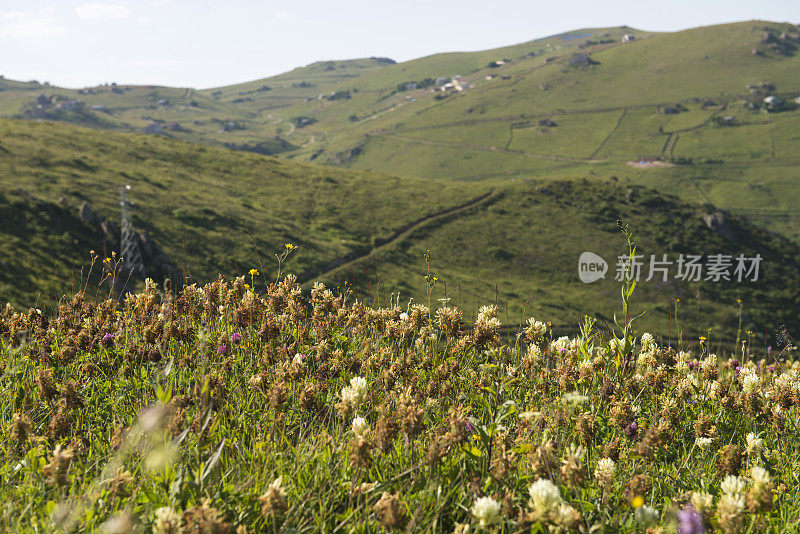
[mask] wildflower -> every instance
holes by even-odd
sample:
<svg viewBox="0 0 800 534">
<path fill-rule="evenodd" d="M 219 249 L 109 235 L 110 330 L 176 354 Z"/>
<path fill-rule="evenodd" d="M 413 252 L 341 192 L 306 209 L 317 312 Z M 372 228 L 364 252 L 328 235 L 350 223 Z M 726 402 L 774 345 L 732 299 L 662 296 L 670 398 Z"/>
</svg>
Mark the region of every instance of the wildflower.
<svg viewBox="0 0 800 534">
<path fill-rule="evenodd" d="M 742 512 L 745 506 L 745 501 L 743 496 L 739 494 L 732 494 L 726 493 L 721 497 L 717 507 L 717 511 L 719 518 L 719 525 L 723 532 L 728 533 L 742 532 Z"/>
<path fill-rule="evenodd" d="M 230 340 L 233 344 L 237 344 L 241 342 L 242 340 L 242 336 L 239 332 L 235 333 L 230 336 Z"/>
<path fill-rule="evenodd" d="M 649 333 L 644 333 L 641 337 L 641 347 L 643 352 L 650 352 L 651 349 L 655 348 L 655 341 L 653 336 Z"/>
<path fill-rule="evenodd" d="M 580 461 L 581 457 L 584 455 L 585 449 L 579 445 L 571 444 L 562 462 L 561 473 L 564 479 L 569 486 L 579 485 L 584 482 L 586 477 L 585 470 Z"/>
<path fill-rule="evenodd" d="M 359 405 L 365 400 L 367 387 L 367 381 L 362 377 L 353 377 L 350 382 L 350 386 L 344 387 L 341 391 L 341 395 L 342 401 L 346 407 L 351 408 L 357 407 Z"/>
<path fill-rule="evenodd" d="M 364 438 L 369 431 L 369 427 L 368 423 L 365 418 L 358 416 L 353 419 L 352 425 L 352 429 L 357 439 L 358 438 Z"/>
<path fill-rule="evenodd" d="M 616 464 L 612 458 L 603 458 L 598 463 L 594 472 L 595 478 L 597 478 L 600 484 L 604 486 L 609 485 L 614 479 L 616 472 Z"/>
<path fill-rule="evenodd" d="M 569 504 L 565 502 L 562 502 L 553 515 L 552 521 L 558 526 L 571 531 L 576 525 L 580 519 L 580 514 Z"/>
<path fill-rule="evenodd" d="M 697 437 L 696 439 L 696 443 L 697 447 L 704 450 L 709 448 L 713 442 L 713 438 L 707 437 Z"/>
<path fill-rule="evenodd" d="M 222 344 L 218 346 L 217 350 L 218 354 L 222 355 L 223 356 L 227 355 L 228 351 L 228 347 L 226 344 Z"/>
<path fill-rule="evenodd" d="M 698 511 L 703 514 L 710 514 L 713 506 L 714 496 L 707 492 L 692 492 L 690 500 L 692 506 Z"/>
<path fill-rule="evenodd" d="M 292 361 L 293 365 L 303 365 L 305 362 L 306 357 L 305 355 L 300 353 L 296 353 Z"/>
<path fill-rule="evenodd" d="M 525 339 L 528 343 L 538 343 L 542 341 L 547 330 L 547 326 L 545 323 L 535 320 L 534 318 L 530 318 L 527 322 L 527 326 L 524 331 Z"/>
<path fill-rule="evenodd" d="M 114 337 L 112 333 L 107 332 L 102 336 L 101 341 L 102 346 L 106 347 L 107 348 L 112 347 L 114 344 Z"/>
<path fill-rule="evenodd" d="M 397 494 L 392 494 L 388 492 L 384 492 L 379 500 L 373 507 L 380 522 L 386 529 L 402 528 L 408 520 L 408 518 L 400 506 L 400 501 Z M 473 514 L 475 513 L 473 505 Z"/>
<path fill-rule="evenodd" d="M 773 505 L 773 496 L 772 491 L 771 478 L 767 470 L 760 466 L 753 466 L 750 471 L 750 475 L 753 485 L 747 495 L 747 504 L 750 511 L 755 512 L 770 510 Z"/>
<path fill-rule="evenodd" d="M 282 516 L 288 508 L 287 495 L 281 484 L 283 477 L 279 477 L 272 482 L 265 492 L 258 500 L 263 503 L 261 512 L 265 517 L 276 516 Z"/>
<path fill-rule="evenodd" d="M 130 516 L 124 513 L 116 513 L 109 517 L 101 526 L 101 531 L 105 534 L 128 534 L 135 531 L 135 526 Z"/>
<path fill-rule="evenodd" d="M 153 522 L 152 529 L 153 534 L 182 534 L 184 531 L 183 520 L 180 514 L 170 507 L 160 507 L 155 512 L 155 521 Z"/>
<path fill-rule="evenodd" d="M 634 439 L 637 437 L 638 433 L 638 426 L 636 422 L 634 421 L 629 425 L 625 428 L 624 432 L 626 436 L 630 439 Z"/>
<path fill-rule="evenodd" d="M 561 504 L 562 498 L 559 489 L 549 479 L 541 479 L 533 483 L 529 488 L 530 499 L 529 504 L 537 518 L 543 518 L 548 517 L 556 512 L 557 507 Z"/>
<path fill-rule="evenodd" d="M 576 391 L 568 392 L 568 393 L 564 394 L 563 399 L 566 403 L 581 404 L 585 403 L 589 401 L 589 396 L 583 395 Z"/>
<path fill-rule="evenodd" d="M 765 487 L 772 481 L 767 470 L 760 466 L 755 465 L 751 469 L 751 478 L 755 486 Z"/>
<path fill-rule="evenodd" d="M 728 475 L 721 484 L 721 489 L 724 494 L 735 495 L 740 494 L 744 491 L 745 487 L 745 482 L 740 477 L 733 475 Z"/>
<path fill-rule="evenodd" d="M 250 276 L 259 276 L 259 272 L 257 269 L 253 268 L 249 271 Z"/>
<path fill-rule="evenodd" d="M 745 450 L 748 454 L 752 454 L 757 453 L 761 451 L 763 447 L 763 439 L 759 438 L 756 434 L 751 432 L 746 435 L 746 445 Z"/>
<path fill-rule="evenodd" d="M 475 501 L 471 509 L 472 515 L 478 520 L 481 527 L 485 527 L 490 526 L 498 522 L 501 505 L 491 497 L 486 496 L 480 498 Z"/>
<path fill-rule="evenodd" d="M 704 534 L 705 530 L 702 515 L 690 504 L 682 509 L 678 514 L 678 523 L 677 534 Z"/>
<path fill-rule="evenodd" d="M 291 251 L 298 247 L 296 247 L 296 245 L 289 243 L 285 243 L 284 246 L 287 251 Z"/>
<path fill-rule="evenodd" d="M 760 381 L 759 377 L 752 371 L 748 369 L 742 377 L 742 386 L 745 392 L 750 393 L 754 392 L 758 386 Z"/>
<path fill-rule="evenodd" d="M 230 523 L 226 522 L 222 513 L 216 508 L 211 506 L 209 500 L 204 500 L 201 506 L 193 506 L 184 512 L 184 518 L 187 524 L 185 530 L 187 532 L 220 533 L 229 532 L 233 529 Z"/>
<path fill-rule="evenodd" d="M 647 505 L 643 505 L 635 509 L 634 517 L 637 523 L 646 528 L 654 526 L 658 523 L 660 514 L 657 510 Z"/>
<path fill-rule="evenodd" d="M 50 463 L 43 466 L 42 470 L 47 478 L 47 482 L 51 484 L 62 485 L 66 485 L 68 481 L 67 475 L 74 455 L 72 448 L 63 450 L 60 444 L 55 447 L 53 454 L 53 458 Z"/>
</svg>

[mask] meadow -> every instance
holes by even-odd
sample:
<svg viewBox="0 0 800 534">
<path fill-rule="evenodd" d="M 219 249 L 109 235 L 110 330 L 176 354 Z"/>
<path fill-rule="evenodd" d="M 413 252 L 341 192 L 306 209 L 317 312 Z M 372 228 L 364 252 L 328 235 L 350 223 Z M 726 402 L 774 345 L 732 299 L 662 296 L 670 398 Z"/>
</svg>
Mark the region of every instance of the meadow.
<svg viewBox="0 0 800 534">
<path fill-rule="evenodd" d="M 459 308 L 441 300 L 434 275 L 427 277 L 428 301 L 397 302 L 387 307 L 369 307 L 348 291 L 333 291 L 318 283 L 304 293 L 293 275 L 267 275 L 254 268 L 245 276 L 164 293 L 150 280 L 142 292 L 128 294 L 124 302 L 88 299 L 82 292 L 62 299 L 56 315 L 6 306 L 0 313 L 1 402 L 3 530 L 18 532 L 130 532 L 179 533 L 443 531 L 451 532 L 788 532 L 797 529 L 800 506 L 796 492 L 800 439 L 797 428 L 798 368 L 790 336 L 763 352 L 745 333 L 733 352 L 719 355 L 703 336 L 669 344 L 637 328 L 636 284 L 623 282 L 618 322 L 603 326 L 588 317 L 574 337 L 555 337 L 545 317 L 528 318 L 520 325 L 503 325 L 497 306 L 485 304 L 471 322 Z"/>
</svg>

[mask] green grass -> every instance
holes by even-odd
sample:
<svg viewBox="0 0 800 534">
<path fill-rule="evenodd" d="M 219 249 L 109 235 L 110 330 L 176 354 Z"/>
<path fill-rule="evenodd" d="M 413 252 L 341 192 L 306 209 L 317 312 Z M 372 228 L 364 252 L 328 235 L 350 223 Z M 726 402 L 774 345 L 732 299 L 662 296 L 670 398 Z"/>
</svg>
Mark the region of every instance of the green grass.
<svg viewBox="0 0 800 534">
<path fill-rule="evenodd" d="M 115 302 L 91 303 L 80 297 L 65 300 L 56 316 L 0 310 L 1 421 L 2 529 L 11 532 L 313 532 L 394 530 L 463 532 L 469 530 L 655 532 L 675 530 L 679 512 L 692 513 L 705 529 L 724 532 L 796 530 L 800 505 L 792 489 L 800 460 L 800 438 L 797 431 L 797 369 L 790 350 L 769 352 L 746 337 L 739 353 L 716 356 L 707 342 L 685 342 L 673 349 L 626 324 L 611 334 L 587 322 L 574 337 L 555 339 L 541 314 L 507 337 L 500 334 L 505 321 L 489 305 L 462 330 L 458 309 L 401 304 L 376 310 L 318 285 L 307 298 L 289 281 L 268 285 L 254 277 L 260 296 L 246 288 L 244 279 L 189 288 L 167 299 L 154 288 L 130 296 L 121 311 Z"/>
</svg>

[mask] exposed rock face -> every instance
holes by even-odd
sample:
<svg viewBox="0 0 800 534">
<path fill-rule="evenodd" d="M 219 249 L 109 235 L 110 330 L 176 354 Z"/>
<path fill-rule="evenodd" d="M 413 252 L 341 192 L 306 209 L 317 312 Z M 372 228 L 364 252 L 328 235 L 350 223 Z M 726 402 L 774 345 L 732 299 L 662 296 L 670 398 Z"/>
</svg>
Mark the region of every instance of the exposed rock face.
<svg viewBox="0 0 800 534">
<path fill-rule="evenodd" d="M 98 224 L 98 217 L 91 209 L 88 204 L 89 203 L 83 202 L 78 209 L 78 216 L 80 220 L 89 225 L 93 226 Z"/>
<path fill-rule="evenodd" d="M 702 216 L 703 220 L 708 228 L 727 239 L 734 239 L 735 235 L 731 227 L 727 222 L 725 214 L 721 212 L 714 212 L 716 213 L 705 214 Z"/>
</svg>

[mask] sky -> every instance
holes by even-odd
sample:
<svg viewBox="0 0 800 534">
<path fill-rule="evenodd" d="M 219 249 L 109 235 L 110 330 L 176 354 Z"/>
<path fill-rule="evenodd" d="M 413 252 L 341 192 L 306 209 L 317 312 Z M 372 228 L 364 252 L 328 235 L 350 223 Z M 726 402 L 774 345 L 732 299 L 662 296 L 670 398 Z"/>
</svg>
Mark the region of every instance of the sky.
<svg viewBox="0 0 800 534">
<path fill-rule="evenodd" d="M 241 0 L 0 0 L 0 73 L 9 79 L 48 81 L 55 85 L 76 88 L 112 82 L 206 88 L 263 78 L 320 60 L 381 56 L 403 61 L 440 52 L 481 50 L 518 43 L 575 29 L 626 25 L 648 31 L 672 31 L 699 26 L 754 19 L 800 23 L 800 0 L 622 0 L 547 0 L 430 0 L 325 0 L 263 1 Z"/>
</svg>

